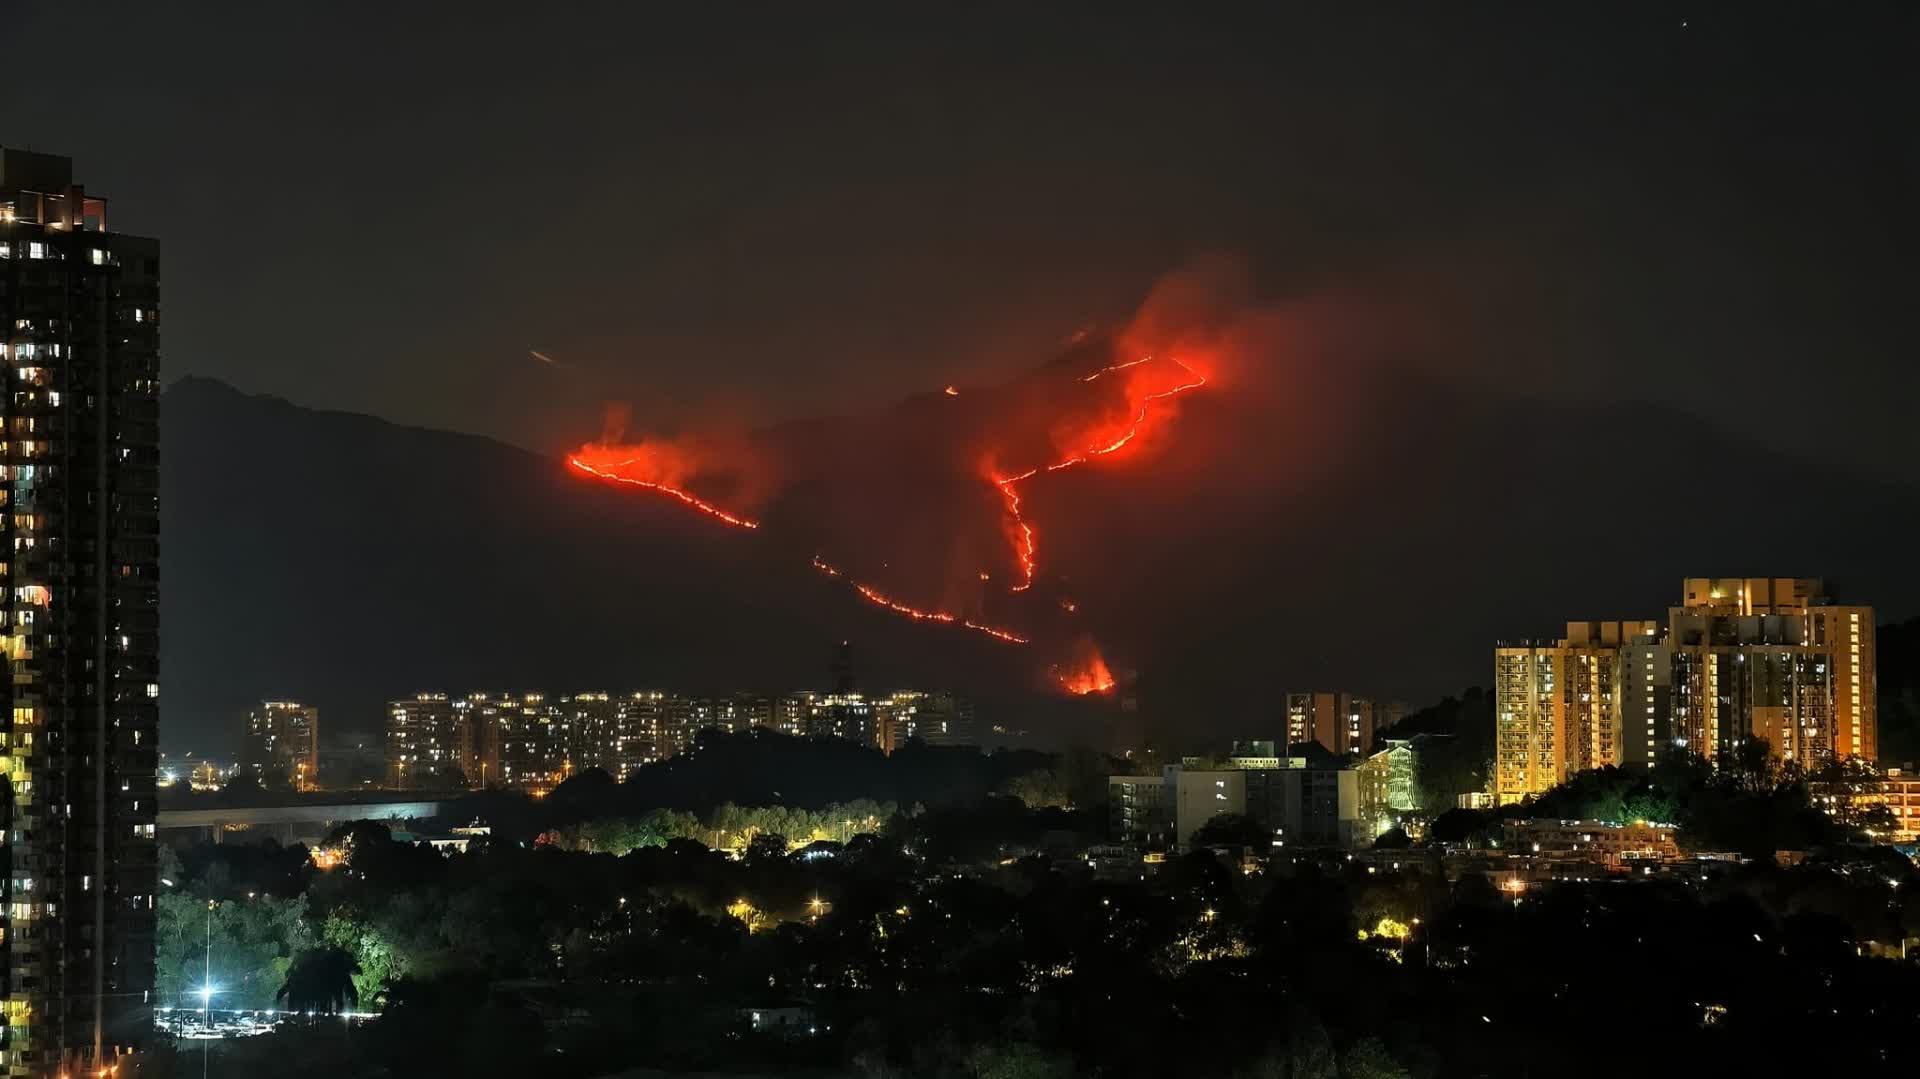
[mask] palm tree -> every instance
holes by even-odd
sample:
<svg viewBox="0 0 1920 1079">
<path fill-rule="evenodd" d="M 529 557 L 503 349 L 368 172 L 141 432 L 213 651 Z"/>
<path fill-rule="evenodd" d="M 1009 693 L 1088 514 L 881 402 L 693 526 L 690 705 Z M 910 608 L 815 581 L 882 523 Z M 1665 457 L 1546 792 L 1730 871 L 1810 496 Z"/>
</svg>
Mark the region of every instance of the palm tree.
<svg viewBox="0 0 1920 1079">
<path fill-rule="evenodd" d="M 291 1012 L 336 1015 L 346 1007 L 359 1002 L 353 978 L 361 971 L 358 962 L 350 952 L 337 947 L 309 948 L 296 956 L 276 997 Z"/>
</svg>

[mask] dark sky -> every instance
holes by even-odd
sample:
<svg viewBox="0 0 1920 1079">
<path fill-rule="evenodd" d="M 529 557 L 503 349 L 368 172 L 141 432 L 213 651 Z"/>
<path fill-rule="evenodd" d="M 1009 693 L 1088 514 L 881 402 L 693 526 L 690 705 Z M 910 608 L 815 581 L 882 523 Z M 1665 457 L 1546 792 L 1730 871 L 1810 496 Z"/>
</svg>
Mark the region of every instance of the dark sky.
<svg viewBox="0 0 1920 1079">
<path fill-rule="evenodd" d="M 722 413 L 768 419 L 871 407 L 932 384 L 1019 371 L 1081 323 L 1123 317 L 1158 275 L 1205 251 L 1245 256 L 1270 300 L 1335 290 L 1436 326 L 1414 360 L 1519 393 L 1674 402 L 1792 449 L 1899 474 L 1916 451 L 1914 328 L 1916 9 L 1908 4 L 1808 5 L 1314 5 L 1328 11 L 1120 13 L 1115 5 L 894 5 L 867 16 L 836 5 L 230 5 L 215 19 L 195 5 L 9 4 L 0 79 L 0 142 L 75 156 L 82 181 L 111 199 L 116 227 L 165 240 L 167 368 L 293 399 L 556 449 L 589 436 L 606 397 L 632 398 L 639 426 L 669 427 Z M 529 348 L 571 366 L 544 368 Z"/>
</svg>

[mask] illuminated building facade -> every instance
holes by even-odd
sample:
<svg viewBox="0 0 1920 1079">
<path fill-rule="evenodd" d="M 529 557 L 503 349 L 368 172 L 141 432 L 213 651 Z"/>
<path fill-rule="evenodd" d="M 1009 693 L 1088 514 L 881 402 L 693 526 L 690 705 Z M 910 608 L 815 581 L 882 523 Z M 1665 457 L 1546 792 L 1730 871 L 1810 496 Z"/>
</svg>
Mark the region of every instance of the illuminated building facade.
<svg viewBox="0 0 1920 1079">
<path fill-rule="evenodd" d="M 616 716 L 614 766 L 610 773 L 618 780 L 623 780 L 642 766 L 664 758 L 667 754 L 665 736 L 666 694 L 656 691 L 637 691 L 618 699 L 619 706 Z"/>
<path fill-rule="evenodd" d="M 1881 778 L 1871 784 L 1859 799 L 1862 805 L 1884 805 L 1894 819 L 1894 831 L 1886 838 L 1888 842 L 1901 845 L 1920 844 L 1920 774 L 1913 774 L 1898 768 L 1889 768 Z"/>
<path fill-rule="evenodd" d="M 897 748 L 905 745 L 917 734 L 923 709 L 927 706 L 929 695 L 919 691 L 900 691 L 876 698 L 873 703 L 875 715 L 874 724 L 875 743 L 884 753 L 891 754 Z"/>
<path fill-rule="evenodd" d="M 568 718 L 548 706 L 545 694 L 531 693 L 521 696 L 516 703 L 501 708 L 497 714 L 502 785 L 543 797 L 571 773 Z"/>
<path fill-rule="evenodd" d="M 291 701 L 265 701 L 248 712 L 241 764 L 256 771 L 264 783 L 304 791 L 316 789 L 319 775 L 318 736 L 318 710 L 310 706 Z"/>
<path fill-rule="evenodd" d="M 781 696 L 775 700 L 775 709 L 772 724 L 773 728 L 783 734 L 798 737 L 807 734 L 807 721 L 817 694 L 811 691 L 801 691 Z"/>
<path fill-rule="evenodd" d="M 1494 798 L 1502 804 L 1520 801 L 1563 782 L 1572 773 L 1607 765 L 1652 766 L 1669 747 L 1716 760 L 1749 738 L 1763 738 L 1780 758 L 1814 764 L 1837 757 L 1873 760 L 1878 751 L 1875 706 L 1876 643 L 1872 607 L 1832 604 L 1818 578 L 1691 578 L 1684 580 L 1682 604 L 1669 608 L 1665 622 L 1570 622 L 1566 637 L 1551 645 L 1502 646 L 1495 649 L 1496 743 Z"/>
<path fill-rule="evenodd" d="M 1499 647 L 1495 653 L 1495 797 L 1502 805 L 1549 790 L 1579 771 L 1621 763 L 1625 707 L 1622 683 L 1626 647 L 1652 645 L 1658 638 L 1657 622 L 1569 622 L 1566 636 L 1553 644 L 1528 644 Z"/>
<path fill-rule="evenodd" d="M 620 744 L 618 706 L 606 692 L 590 692 L 559 697 L 556 708 L 565 722 L 558 733 L 566 739 L 565 760 L 570 771 L 597 769 L 617 778 L 620 774 Z"/>
<path fill-rule="evenodd" d="M 1819 579 L 1777 578 L 1692 578 L 1685 580 L 1683 604 L 1668 611 L 1672 660 L 1674 739 L 1714 759 L 1748 736 L 1763 738 L 1785 759 L 1813 762 L 1834 757 L 1877 758 L 1875 614 L 1870 606 L 1832 604 Z"/>
<path fill-rule="evenodd" d="M 781 696 L 745 693 L 703 697 L 642 690 L 619 695 L 596 691 L 556 697 L 483 692 L 454 697 L 432 691 L 389 704 L 386 741 L 387 781 L 398 788 L 435 787 L 453 778 L 454 768 L 469 787 L 499 786 L 544 793 L 576 772 L 597 768 L 622 781 L 642 766 L 685 752 L 701 730 L 773 729 L 788 734 L 844 738 L 887 751 L 916 738 L 932 745 L 975 745 L 972 710 L 966 701 L 952 694 L 903 691 L 872 698 L 859 694 L 799 693 Z"/>
<path fill-rule="evenodd" d="M 1345 692 L 1287 693 L 1286 700 L 1287 743 L 1292 747 L 1313 741 L 1333 753 L 1345 755 L 1364 755 L 1371 750 L 1376 732 L 1386 729 L 1403 718 L 1404 707 Z"/>
<path fill-rule="evenodd" d="M 152 1025 L 156 872 L 155 817 L 158 685 L 158 247 L 154 241 L 107 232 L 106 203 L 72 182 L 72 162 L 60 157 L 0 148 L 0 357 L 5 363 L 5 452 L 0 458 L 0 522 L 7 536 L 0 566 L 5 625 L 0 639 L 10 670 L 0 773 L 6 780 L 4 977 L 0 1075 L 36 1076 L 109 1067 L 118 1051 L 145 1040 Z"/>
<path fill-rule="evenodd" d="M 1669 823 L 1640 821 L 1630 822 L 1611 822 L 1584 820 L 1520 819 L 1502 821 L 1503 847 L 1517 855 L 1560 857 L 1615 866 L 1681 861 L 1682 856 L 1677 843 L 1675 826 Z"/>
<path fill-rule="evenodd" d="M 389 702 L 387 736 L 388 783 L 398 790 L 428 784 L 451 769 L 459 768 L 464 775 L 472 756 L 471 728 L 462 710 L 443 693 L 420 693 L 411 698 Z"/>
<path fill-rule="evenodd" d="M 880 745 L 874 702 L 860 692 L 818 694 L 810 703 L 806 732 L 809 737 L 833 737 L 868 745 Z"/>
<path fill-rule="evenodd" d="M 1418 740 L 1385 740 L 1384 748 L 1355 765 L 1361 837 L 1369 840 L 1389 830 L 1421 809 L 1421 797 L 1417 774 Z"/>
</svg>

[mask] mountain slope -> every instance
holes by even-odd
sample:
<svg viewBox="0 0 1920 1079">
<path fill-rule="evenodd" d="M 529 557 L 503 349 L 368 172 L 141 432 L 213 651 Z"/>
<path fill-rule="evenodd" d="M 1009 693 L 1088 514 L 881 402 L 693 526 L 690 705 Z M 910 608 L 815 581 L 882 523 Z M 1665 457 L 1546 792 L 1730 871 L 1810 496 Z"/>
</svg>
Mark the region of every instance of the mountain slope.
<svg viewBox="0 0 1920 1079">
<path fill-rule="evenodd" d="M 1283 691 L 1338 686 L 1425 701 L 1484 678 L 1496 639 L 1556 634 L 1566 619 L 1659 617 L 1686 575 L 1815 574 L 1894 619 L 1920 610 L 1920 588 L 1905 553 L 1920 517 L 1914 491 L 1757 448 L 1686 415 L 1639 405 L 1587 408 L 1508 400 L 1423 378 L 1339 375 L 1301 368 L 1270 380 L 1287 392 L 1242 390 L 1193 395 L 1154 450 L 1119 465 L 1077 469 L 1022 488 L 1028 516 L 1044 537 L 1040 594 L 1070 594 L 1117 668 L 1137 669 L 1140 705 L 1157 731 L 1176 742 L 1272 732 Z M 731 530 L 659 496 L 580 481 L 552 460 L 483 439 L 310 410 L 192 378 L 169 387 L 163 405 L 163 671 L 167 747 L 229 742 L 240 712 L 264 695 L 315 701 L 331 729 L 379 730 L 383 700 L 423 688 L 786 688 L 821 685 L 834 642 L 852 639 L 865 683 L 955 686 L 996 702 L 992 718 L 1014 725 L 1112 717 L 1111 704 L 1070 706 L 1035 697 L 1037 654 L 950 628 L 900 620 L 810 570 L 792 529 Z M 950 514 L 979 511 L 874 473 L 819 505 L 865 508 L 922 547 L 938 543 Z M 817 423 L 762 433 L 796 460 L 821 440 Z M 855 420 L 878 434 L 924 421 L 921 402 Z"/>
<path fill-rule="evenodd" d="M 166 744 L 171 749 L 233 744 L 240 714 L 263 696 L 314 701 L 331 729 L 379 731 L 386 699 L 421 689 L 786 688 L 819 684 L 838 640 L 857 637 L 861 668 L 893 680 L 1013 684 L 1020 676 L 994 643 L 959 640 L 953 631 L 903 627 L 750 533 L 715 527 L 672 501 L 582 482 L 551 459 L 476 437 L 402 427 L 362 416 L 309 410 L 198 378 L 170 385 L 163 400 L 163 659 Z"/>
</svg>

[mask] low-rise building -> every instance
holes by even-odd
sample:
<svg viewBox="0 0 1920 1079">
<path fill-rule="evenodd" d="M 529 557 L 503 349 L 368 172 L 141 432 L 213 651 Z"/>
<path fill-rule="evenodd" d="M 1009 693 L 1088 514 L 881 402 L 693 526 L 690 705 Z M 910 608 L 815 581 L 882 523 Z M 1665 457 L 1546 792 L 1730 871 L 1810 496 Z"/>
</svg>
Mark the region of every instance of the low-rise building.
<svg viewBox="0 0 1920 1079">
<path fill-rule="evenodd" d="M 1246 815 L 1270 832 L 1274 845 L 1352 848 L 1359 836 L 1358 777 L 1352 768 L 1305 766 L 1305 762 L 1288 759 L 1285 767 L 1223 768 L 1170 765 L 1163 770 L 1163 794 L 1172 840 L 1179 845 L 1189 844 L 1200 827 L 1219 814 Z"/>
<path fill-rule="evenodd" d="M 1410 740 L 1387 740 L 1384 747 L 1355 766 L 1361 839 L 1370 840 L 1401 824 L 1404 819 L 1414 814 L 1420 807 L 1416 769 L 1416 752 Z"/>
<path fill-rule="evenodd" d="M 1503 821 L 1502 847 L 1517 854 L 1563 856 L 1610 866 L 1633 866 L 1684 860 L 1677 844 L 1674 825 L 1641 821 L 1626 823 L 1579 820 L 1532 819 Z"/>
<path fill-rule="evenodd" d="M 1894 819 L 1895 827 L 1891 834 L 1880 838 L 1895 845 L 1909 845 L 1920 841 L 1920 775 L 1898 768 L 1888 768 L 1881 778 L 1866 785 L 1866 789 L 1856 796 L 1856 803 L 1863 805 L 1884 805 Z"/>
</svg>

